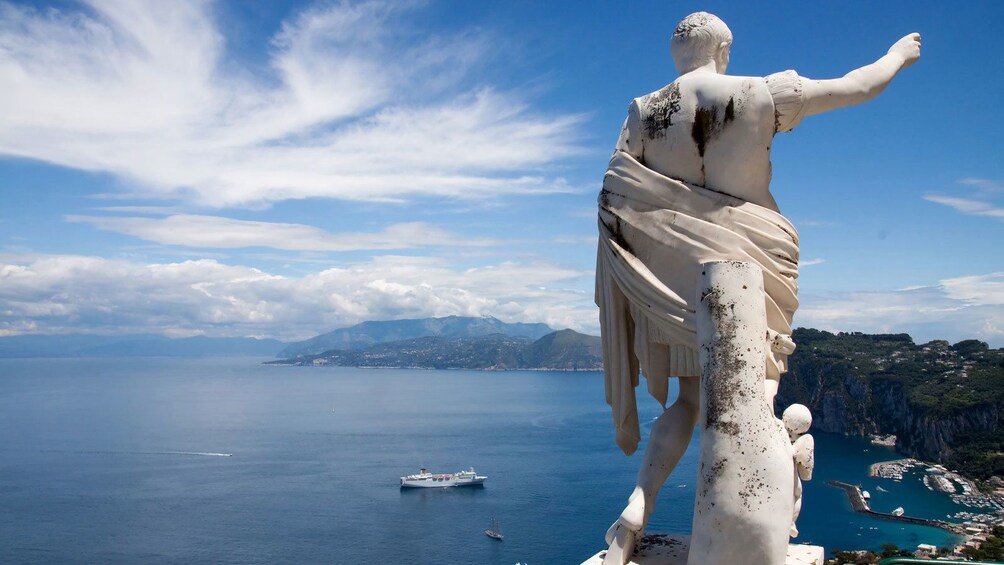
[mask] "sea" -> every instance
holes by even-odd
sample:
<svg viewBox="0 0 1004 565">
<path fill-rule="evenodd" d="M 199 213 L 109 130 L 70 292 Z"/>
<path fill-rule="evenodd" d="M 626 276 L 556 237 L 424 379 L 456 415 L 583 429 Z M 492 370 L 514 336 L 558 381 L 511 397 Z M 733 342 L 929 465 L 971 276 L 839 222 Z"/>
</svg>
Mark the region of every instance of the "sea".
<svg viewBox="0 0 1004 565">
<path fill-rule="evenodd" d="M 603 548 L 603 532 L 618 515 L 632 489 L 643 447 L 629 458 L 616 447 L 601 373 L 526 371 L 497 372 L 268 366 L 253 358 L 91 358 L 85 359 L 0 359 L 0 563 L 118 563 L 575 564 Z M 853 512 L 843 491 L 825 484 L 830 479 L 859 484 L 872 493 L 872 508 L 887 511 L 902 505 L 910 516 L 942 518 L 964 509 L 944 495 L 925 489 L 916 471 L 899 480 L 868 478 L 869 464 L 902 457 L 864 439 L 816 433 L 816 474 L 805 486 L 798 542 L 818 544 L 828 549 L 877 549 L 885 542 L 913 548 L 920 542 L 948 546 L 958 539 L 942 529 L 883 521 Z M 691 529 L 698 451 L 695 440 L 661 493 L 649 530 L 686 533 Z M 471 467 L 489 477 L 483 488 L 399 489 L 399 477 L 426 468 L 433 472 L 453 472 Z M 662 409 L 657 402 L 639 392 L 640 414 L 647 429 Z M 506 539 L 500 542 L 483 535 L 495 516 Z"/>
</svg>

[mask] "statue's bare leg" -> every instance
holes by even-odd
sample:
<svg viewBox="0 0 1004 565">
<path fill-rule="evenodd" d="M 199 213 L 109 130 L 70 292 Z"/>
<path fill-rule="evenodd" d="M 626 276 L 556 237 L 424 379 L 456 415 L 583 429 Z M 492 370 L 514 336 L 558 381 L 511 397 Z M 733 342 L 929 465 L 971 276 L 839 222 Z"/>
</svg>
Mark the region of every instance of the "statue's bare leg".
<svg viewBox="0 0 1004 565">
<path fill-rule="evenodd" d="M 614 558 L 609 562 L 616 562 L 622 553 L 625 557 L 620 563 L 625 563 L 632 553 L 635 540 L 642 534 L 654 508 L 656 497 L 661 487 L 688 447 L 699 416 L 700 377 L 680 377 L 679 382 L 679 395 L 675 402 L 660 415 L 653 426 L 639 472 L 635 488 L 625 509 L 607 532 L 606 539 Z"/>
</svg>

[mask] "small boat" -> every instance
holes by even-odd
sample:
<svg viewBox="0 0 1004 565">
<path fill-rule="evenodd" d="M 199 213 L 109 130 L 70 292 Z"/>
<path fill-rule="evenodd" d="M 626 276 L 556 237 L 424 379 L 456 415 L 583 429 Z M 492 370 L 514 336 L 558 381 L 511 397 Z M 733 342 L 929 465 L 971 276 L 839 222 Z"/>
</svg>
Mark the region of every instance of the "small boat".
<svg viewBox="0 0 1004 565">
<path fill-rule="evenodd" d="M 491 527 L 484 531 L 485 535 L 499 541 L 503 541 L 503 535 L 500 530 L 499 524 L 497 519 L 493 515 L 492 520 Z"/>
<path fill-rule="evenodd" d="M 904 508 L 902 507 L 898 507 L 890 513 L 894 516 L 900 517 L 898 516 L 903 516 L 904 512 Z"/>
<path fill-rule="evenodd" d="M 473 467 L 468 470 L 450 474 L 434 474 L 428 473 L 426 469 L 422 468 L 419 474 L 400 477 L 400 484 L 401 488 L 428 488 L 466 486 L 478 486 L 483 484 L 488 476 L 477 475 Z"/>
<path fill-rule="evenodd" d="M 862 491 L 862 498 L 865 500 L 869 500 L 871 497 L 870 493 L 867 491 Z"/>
</svg>

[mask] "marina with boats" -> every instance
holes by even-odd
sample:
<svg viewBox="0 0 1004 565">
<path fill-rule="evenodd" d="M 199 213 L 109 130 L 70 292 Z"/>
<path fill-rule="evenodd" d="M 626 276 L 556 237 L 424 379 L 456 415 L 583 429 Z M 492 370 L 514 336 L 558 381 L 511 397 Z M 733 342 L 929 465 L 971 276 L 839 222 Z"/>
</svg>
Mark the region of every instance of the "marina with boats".
<svg viewBox="0 0 1004 565">
<path fill-rule="evenodd" d="M 959 555 L 964 547 L 979 547 L 994 526 L 1004 525 L 1004 489 L 992 482 L 982 485 L 942 465 L 909 458 L 875 463 L 869 467 L 869 478 L 890 480 L 895 483 L 918 481 L 928 490 L 942 495 L 961 507 L 958 511 L 941 511 L 945 519 L 922 518 L 907 515 L 907 511 L 901 506 L 887 513 L 873 510 L 870 505 L 872 496 L 860 486 L 838 481 L 826 481 L 828 485 L 844 490 L 854 511 L 885 520 L 938 527 L 962 537 L 954 548 L 954 554 Z M 874 490 L 885 494 L 890 491 L 876 485 Z"/>
</svg>

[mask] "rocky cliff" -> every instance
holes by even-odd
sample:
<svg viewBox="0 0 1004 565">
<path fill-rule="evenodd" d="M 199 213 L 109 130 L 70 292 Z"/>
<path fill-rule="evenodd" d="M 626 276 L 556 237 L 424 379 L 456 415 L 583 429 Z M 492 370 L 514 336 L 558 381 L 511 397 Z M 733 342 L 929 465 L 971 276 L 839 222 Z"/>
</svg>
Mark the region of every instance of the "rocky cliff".
<svg viewBox="0 0 1004 565">
<path fill-rule="evenodd" d="M 991 350 L 983 343 L 968 339 L 952 346 L 942 340 L 919 345 L 906 335 L 833 334 L 816 330 L 798 329 L 794 336 L 798 349 L 791 358 L 790 371 L 782 380 L 776 404 L 780 410 L 794 402 L 806 404 L 813 412 L 813 429 L 847 435 L 896 434 L 898 449 L 905 454 L 922 459 L 947 463 L 976 476 L 1004 473 L 1004 425 L 1004 350 Z"/>
</svg>

